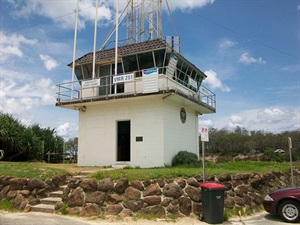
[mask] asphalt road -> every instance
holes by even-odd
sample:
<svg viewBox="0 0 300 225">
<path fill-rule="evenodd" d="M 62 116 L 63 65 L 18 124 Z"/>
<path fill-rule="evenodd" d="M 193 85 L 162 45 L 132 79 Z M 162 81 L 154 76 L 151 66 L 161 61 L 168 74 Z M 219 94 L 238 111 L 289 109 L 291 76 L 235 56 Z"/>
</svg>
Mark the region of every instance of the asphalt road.
<svg viewBox="0 0 300 225">
<path fill-rule="evenodd" d="M 67 216 L 63 216 L 51 214 L 39 213 L 32 212 L 28 213 L 9 213 L 0 211 L 0 225 L 97 225 L 150 225 L 173 225 L 171 224 L 180 225 L 203 225 L 208 223 L 199 221 L 197 218 L 181 218 L 176 222 L 172 222 L 163 220 L 155 221 L 144 220 L 140 220 L 135 221 L 131 219 L 124 219 L 120 220 L 112 218 L 108 219 L 92 219 L 82 218 Z M 222 223 L 225 225 L 278 225 L 289 224 L 281 221 L 279 217 L 270 215 L 264 212 L 250 217 L 240 219 L 238 218 L 230 219 L 230 221 Z"/>
</svg>

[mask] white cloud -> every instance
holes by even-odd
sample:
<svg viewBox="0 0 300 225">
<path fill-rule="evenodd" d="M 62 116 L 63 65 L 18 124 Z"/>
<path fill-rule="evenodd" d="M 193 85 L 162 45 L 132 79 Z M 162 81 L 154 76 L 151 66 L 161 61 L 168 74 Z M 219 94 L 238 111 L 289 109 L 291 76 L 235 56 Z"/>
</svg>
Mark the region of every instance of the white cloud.
<svg viewBox="0 0 300 225">
<path fill-rule="evenodd" d="M 13 12 L 15 16 L 28 18 L 33 15 L 37 15 L 52 19 L 56 23 L 63 28 L 74 29 L 75 19 L 76 1 L 56 1 L 34 0 L 10 0 L 9 2 L 14 8 Z M 95 7 L 95 0 L 80 0 L 79 3 L 79 10 L 78 29 L 84 29 L 87 22 L 94 22 L 96 12 Z M 114 22 L 115 8 L 115 0 L 100 0 L 98 7 L 98 21 L 102 24 L 106 24 Z M 214 3 L 215 0 L 188 0 L 184 1 L 178 0 L 169 0 L 169 6 L 171 11 L 178 10 L 189 10 L 197 8 L 201 8 Z M 125 8 L 127 1 L 119 1 L 119 8 L 120 12 Z M 163 9 L 167 10 L 166 4 L 163 4 Z"/>
<path fill-rule="evenodd" d="M 266 64 L 266 61 L 261 58 L 262 57 L 256 58 L 249 56 L 249 53 L 247 52 L 245 53 L 244 53 L 240 56 L 239 61 L 239 62 L 247 65 L 250 64 L 254 63 L 257 64 Z"/>
<path fill-rule="evenodd" d="M 212 120 L 211 119 L 201 120 L 201 118 L 200 116 L 199 125 L 210 126 L 214 125 L 213 124 Z"/>
<path fill-rule="evenodd" d="M 69 139 L 75 136 L 74 135 L 75 133 L 76 135 L 78 131 L 78 127 L 76 125 L 68 123 L 67 121 L 66 123 L 64 123 L 58 126 L 56 130 L 57 131 L 57 135 L 61 136 L 65 139 Z"/>
<path fill-rule="evenodd" d="M 11 35 L 7 35 L 2 32 L 0 32 L 0 62 L 3 62 L 10 58 L 10 57 L 15 56 L 19 57 L 23 57 L 23 53 L 21 49 L 23 44 L 26 45 L 33 45 L 37 43 L 37 40 L 33 39 L 28 39 L 26 38 L 22 35 L 13 34 Z"/>
<path fill-rule="evenodd" d="M 188 0 L 184 1 L 180 0 L 168 0 L 169 6 L 172 11 L 175 10 L 180 10 L 185 11 L 183 10 L 188 10 L 196 8 L 201 8 L 207 5 L 212 4 L 213 4 L 215 0 Z"/>
<path fill-rule="evenodd" d="M 232 129 L 237 126 L 244 127 L 249 130 L 264 130 L 270 132 L 275 133 L 288 130 L 295 130 L 300 128 L 299 120 L 300 116 L 300 108 L 296 107 L 290 108 L 292 107 L 276 106 L 270 106 L 270 107 L 254 109 L 236 112 L 235 114 L 227 115 L 228 116 L 220 115 L 216 115 L 217 119 L 213 120 L 213 126 L 219 129 L 224 128 Z"/>
<path fill-rule="evenodd" d="M 53 82 L 50 78 L 43 78 L 35 79 L 29 74 L 18 71 L 9 70 L 2 68 L 1 69 L 0 94 L 1 101 L 0 102 L 0 108 L 3 112 L 16 115 L 20 115 L 34 108 L 40 107 L 42 105 L 53 105 L 55 102 L 55 86 Z M 9 74 L 12 76 L 2 76 L 2 72 L 4 74 Z"/>
<path fill-rule="evenodd" d="M 14 7 L 14 14 L 17 16 L 26 18 L 35 15 L 43 16 L 52 19 L 56 23 L 63 28 L 74 28 L 75 15 L 76 5 L 76 1 L 56 1 L 34 0 L 11 0 L 10 2 Z M 79 14 L 78 25 L 79 29 L 85 27 L 86 22 L 90 21 L 94 21 L 96 12 L 95 1 L 91 0 L 80 0 L 79 3 Z M 112 5 L 111 1 L 100 1 L 98 7 L 98 20 L 102 21 L 112 21 L 112 10 L 108 7 Z"/>
<path fill-rule="evenodd" d="M 267 124 L 271 124 L 281 122 L 287 122 L 291 119 L 290 118 L 294 116 L 293 113 L 286 111 L 276 107 L 271 107 L 273 108 L 266 108 L 262 110 L 258 111 L 257 115 L 257 119 L 261 122 Z"/>
<path fill-rule="evenodd" d="M 300 5 L 298 5 L 297 10 L 300 11 Z"/>
<path fill-rule="evenodd" d="M 230 48 L 238 44 L 237 42 L 234 42 L 230 40 L 224 40 L 220 43 L 220 47 L 223 48 Z"/>
<path fill-rule="evenodd" d="M 244 118 L 243 120 L 242 116 L 235 114 L 234 114 L 230 116 L 229 122 L 228 124 L 230 128 L 234 128 L 238 126 L 240 127 L 244 127 L 245 125 L 243 124 Z"/>
<path fill-rule="evenodd" d="M 65 123 L 60 125 L 57 127 L 57 134 L 60 136 L 66 136 L 68 132 L 69 128 L 70 130 L 70 125 L 69 123 Z"/>
<path fill-rule="evenodd" d="M 207 76 L 207 78 L 203 81 L 206 83 L 213 89 L 220 89 L 224 92 L 230 92 L 230 88 L 227 86 L 223 84 L 222 83 L 220 79 L 219 79 L 217 74 L 216 72 L 212 70 L 209 70 L 204 72 Z"/>
<path fill-rule="evenodd" d="M 40 58 L 44 63 L 45 68 L 49 71 L 50 71 L 55 68 L 59 65 L 59 63 L 49 56 L 47 55 L 40 54 Z"/>
<path fill-rule="evenodd" d="M 295 65 L 297 64 L 293 65 L 286 66 L 280 69 L 280 71 L 286 72 L 289 73 L 295 73 L 300 71 L 300 69 L 299 65 Z"/>
</svg>

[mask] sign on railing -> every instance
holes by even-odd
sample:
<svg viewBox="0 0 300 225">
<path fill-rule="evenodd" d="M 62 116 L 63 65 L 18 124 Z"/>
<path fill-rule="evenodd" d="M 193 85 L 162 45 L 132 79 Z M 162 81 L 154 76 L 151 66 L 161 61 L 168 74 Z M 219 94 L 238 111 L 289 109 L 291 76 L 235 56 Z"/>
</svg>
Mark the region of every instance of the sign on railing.
<svg viewBox="0 0 300 225">
<path fill-rule="evenodd" d="M 196 86 L 198 86 L 196 81 L 189 77 L 188 78 L 188 84 L 196 89 L 199 88 Z"/>
<path fill-rule="evenodd" d="M 82 81 L 82 88 L 84 88 L 95 87 L 100 86 L 100 79 L 92 79 L 94 80 L 90 80 Z"/>
<path fill-rule="evenodd" d="M 134 74 L 127 74 L 125 75 L 121 75 L 113 76 L 113 84 L 132 81 L 134 80 Z"/>
<path fill-rule="evenodd" d="M 143 93 L 151 93 L 158 92 L 158 68 L 150 68 L 152 69 L 147 69 L 143 70 Z"/>
</svg>

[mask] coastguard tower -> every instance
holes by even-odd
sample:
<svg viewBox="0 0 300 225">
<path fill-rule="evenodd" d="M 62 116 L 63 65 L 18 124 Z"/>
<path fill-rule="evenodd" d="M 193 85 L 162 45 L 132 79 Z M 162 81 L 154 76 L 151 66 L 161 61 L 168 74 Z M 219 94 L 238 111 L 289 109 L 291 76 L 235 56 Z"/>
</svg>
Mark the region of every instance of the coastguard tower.
<svg viewBox="0 0 300 225">
<path fill-rule="evenodd" d="M 112 33 L 118 33 L 118 25 L 126 17 L 126 44 L 118 47 L 118 41 L 114 48 L 104 49 L 105 42 L 98 51 L 88 53 L 69 64 L 73 69 L 76 78 L 70 82 L 57 85 L 58 87 L 57 106 L 79 111 L 78 152 L 78 166 L 108 166 L 120 164 L 135 167 L 157 167 L 171 164 L 172 158 L 180 151 L 185 150 L 199 155 L 199 139 L 198 116 L 203 114 L 216 113 L 216 98 L 215 94 L 203 86 L 202 81 L 207 77 L 199 68 L 179 53 L 170 37 L 168 42 L 162 38 L 162 0 L 128 0 L 127 5 L 108 37 L 112 37 Z"/>
</svg>

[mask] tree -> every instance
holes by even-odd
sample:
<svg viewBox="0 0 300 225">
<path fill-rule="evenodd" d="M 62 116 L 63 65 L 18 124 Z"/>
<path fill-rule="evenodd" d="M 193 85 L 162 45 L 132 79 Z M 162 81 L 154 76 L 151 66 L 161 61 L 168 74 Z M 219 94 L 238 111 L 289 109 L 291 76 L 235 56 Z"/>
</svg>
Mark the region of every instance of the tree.
<svg viewBox="0 0 300 225">
<path fill-rule="evenodd" d="M 47 159 L 46 154 L 48 151 L 52 152 L 57 153 L 57 157 L 54 157 L 54 161 L 59 162 L 61 158 L 63 150 L 63 139 L 56 135 L 55 129 L 45 128 L 41 128 L 39 125 L 35 124 L 29 127 L 22 125 L 21 122 L 14 118 L 8 114 L 4 114 L 0 112 L 0 149 L 4 149 L 5 153 L 3 160 L 14 161 L 43 160 Z"/>
<path fill-rule="evenodd" d="M 232 132 L 224 128 L 222 129 L 210 128 L 209 133 L 209 142 L 205 144 L 207 147 L 206 152 L 215 154 L 226 155 L 236 155 L 241 153 L 245 153 L 245 150 L 256 150 L 260 152 L 272 152 L 276 149 L 280 148 L 281 149 L 288 150 L 288 142 L 287 144 L 288 137 L 292 137 L 293 146 L 292 150 L 294 159 L 300 159 L 300 130 L 286 131 L 276 134 L 270 132 L 266 132 L 262 130 L 250 131 L 244 128 L 236 127 Z M 203 145 L 200 144 L 200 150 Z M 285 155 L 288 156 L 288 154 Z"/>
<path fill-rule="evenodd" d="M 65 143 L 65 150 L 68 151 L 68 152 L 72 158 L 76 160 L 77 159 L 78 145 L 78 137 L 74 137 L 76 138 L 70 139 L 66 142 Z"/>
</svg>

